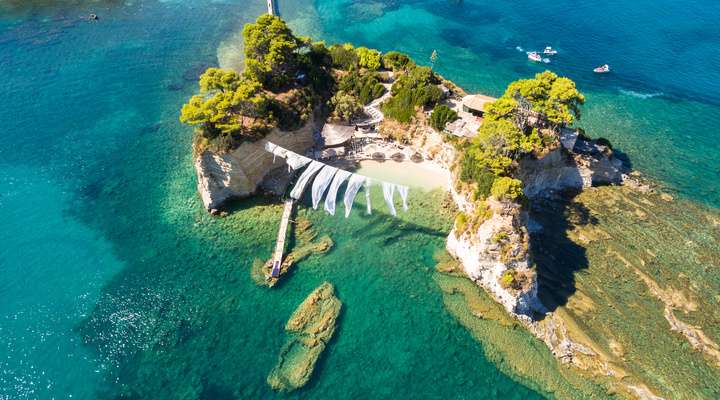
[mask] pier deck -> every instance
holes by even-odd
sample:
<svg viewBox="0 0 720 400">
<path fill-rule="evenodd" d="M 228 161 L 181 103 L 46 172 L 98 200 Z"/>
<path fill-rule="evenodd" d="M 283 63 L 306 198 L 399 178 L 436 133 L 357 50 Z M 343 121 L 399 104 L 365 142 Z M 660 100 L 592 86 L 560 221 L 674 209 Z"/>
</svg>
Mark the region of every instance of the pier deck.
<svg viewBox="0 0 720 400">
<path fill-rule="evenodd" d="M 282 263 L 285 244 L 287 234 L 287 230 L 295 200 L 291 198 L 285 201 L 283 213 L 278 233 L 276 245 L 272 260 L 272 277 L 278 277 Z"/>
</svg>

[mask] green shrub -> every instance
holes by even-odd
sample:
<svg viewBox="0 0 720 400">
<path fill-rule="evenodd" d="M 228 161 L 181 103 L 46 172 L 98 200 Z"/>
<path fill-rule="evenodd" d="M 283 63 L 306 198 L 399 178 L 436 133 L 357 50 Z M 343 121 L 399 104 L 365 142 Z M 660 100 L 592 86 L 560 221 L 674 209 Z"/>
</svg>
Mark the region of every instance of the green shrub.
<svg viewBox="0 0 720 400">
<path fill-rule="evenodd" d="M 375 84 L 367 84 L 363 86 L 358 95 L 359 100 L 364 104 L 368 104 L 374 100 L 380 97 L 384 94 L 385 90 L 384 85 L 377 83 Z"/>
<path fill-rule="evenodd" d="M 360 101 L 353 95 L 340 90 L 333 96 L 329 102 L 329 104 L 333 109 L 333 117 L 338 120 L 350 121 L 362 112 L 363 107 Z"/>
<path fill-rule="evenodd" d="M 409 122 L 415 114 L 415 102 L 413 98 L 413 93 L 409 90 L 403 90 L 396 94 L 383 104 L 382 109 L 383 112 L 386 117 L 405 123 Z"/>
<path fill-rule="evenodd" d="M 522 182 L 518 179 L 507 177 L 498 177 L 492 184 L 491 192 L 492 196 L 499 200 L 511 200 L 513 201 L 523 196 L 522 186 Z"/>
<path fill-rule="evenodd" d="M 402 76 L 393 84 L 392 89 L 393 96 L 384 104 L 383 109 L 384 114 L 388 117 L 404 123 L 409 122 L 414 115 L 417 107 L 423 107 L 434 106 L 442 97 L 442 92 L 437 86 L 438 79 L 428 67 L 414 67 Z"/>
<path fill-rule="evenodd" d="M 503 274 L 500 279 L 500 283 L 502 287 L 506 289 L 515 287 L 516 285 L 516 278 L 515 280 L 516 271 L 511 269 L 510 270 L 506 270 Z"/>
<path fill-rule="evenodd" d="M 356 53 L 358 58 L 358 63 L 360 67 L 365 68 L 371 71 L 375 71 L 379 69 L 381 65 L 381 56 L 379 51 L 374 49 L 369 49 L 365 47 L 360 47 L 356 49 Z"/>
<path fill-rule="evenodd" d="M 351 44 L 347 43 L 343 45 L 335 44 L 330 47 L 329 51 L 332 61 L 334 67 L 346 70 L 358 69 L 359 63 L 359 58 L 354 48 Z"/>
<path fill-rule="evenodd" d="M 403 53 L 395 51 L 390 51 L 382 56 L 382 63 L 384 68 L 395 71 L 413 67 L 416 65 L 411 58 L 407 55 Z"/>
<path fill-rule="evenodd" d="M 438 79 L 429 67 L 421 67 L 415 66 L 399 77 L 393 86 L 393 93 L 399 92 L 402 88 L 415 89 L 425 87 L 431 85 L 435 85 L 440 83 L 439 79 Z"/>
<path fill-rule="evenodd" d="M 456 216 L 455 223 L 455 228 L 458 235 L 462 235 L 466 230 L 467 226 L 468 218 L 467 214 L 461 212 Z"/>
<path fill-rule="evenodd" d="M 490 194 L 491 188 L 496 176 L 493 172 L 486 168 L 483 164 L 475 162 L 475 160 L 466 153 L 463 153 L 461 164 L 460 179 L 466 182 L 473 182 L 477 184 L 476 198 L 486 198 Z"/>
<path fill-rule="evenodd" d="M 361 73 L 357 71 L 352 71 L 341 79 L 338 85 L 339 89 L 355 96 L 364 104 L 368 104 L 373 100 L 380 97 L 385 92 L 385 88 L 373 73 Z"/>
<path fill-rule="evenodd" d="M 501 231 L 497 233 L 491 238 L 491 243 L 495 244 L 507 241 L 509 237 L 508 233 L 504 231 Z"/>
<path fill-rule="evenodd" d="M 441 132 L 445 127 L 449 123 L 454 121 L 458 119 L 458 114 L 447 106 L 445 105 L 440 105 L 435 108 L 432 113 L 430 117 L 430 124 L 436 131 Z"/>
</svg>

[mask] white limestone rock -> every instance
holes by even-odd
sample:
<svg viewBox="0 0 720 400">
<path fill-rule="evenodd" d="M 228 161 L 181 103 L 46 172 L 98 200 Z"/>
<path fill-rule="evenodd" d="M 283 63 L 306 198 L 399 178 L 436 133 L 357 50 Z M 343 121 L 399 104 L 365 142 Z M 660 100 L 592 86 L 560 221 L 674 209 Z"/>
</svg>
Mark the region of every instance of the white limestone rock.
<svg viewBox="0 0 720 400">
<path fill-rule="evenodd" d="M 313 124 L 308 124 L 297 131 L 283 132 L 275 129 L 262 140 L 244 143 L 237 148 L 227 153 L 219 154 L 209 151 L 204 151 L 195 160 L 195 166 L 198 182 L 198 191 L 206 209 L 212 213 L 216 213 L 228 200 L 246 197 L 254 194 L 257 190 L 258 186 L 268 173 L 277 168 L 287 168 L 285 163 L 282 159 L 278 159 L 273 162 L 273 155 L 267 152 L 263 148 L 265 142 L 270 141 L 290 150 L 303 154 L 313 145 Z"/>
</svg>

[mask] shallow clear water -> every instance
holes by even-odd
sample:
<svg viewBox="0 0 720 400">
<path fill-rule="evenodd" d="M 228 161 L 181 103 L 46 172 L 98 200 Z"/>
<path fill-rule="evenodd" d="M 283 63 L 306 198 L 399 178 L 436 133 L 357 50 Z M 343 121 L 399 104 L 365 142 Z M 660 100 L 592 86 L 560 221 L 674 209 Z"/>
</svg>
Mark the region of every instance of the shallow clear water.
<svg viewBox="0 0 720 400">
<path fill-rule="evenodd" d="M 189 152 L 190 132 L 177 122 L 178 107 L 194 90 L 198 73 L 217 60 L 217 47 L 265 9 L 264 1 L 141 1 L 99 3 L 91 8 L 72 6 L 4 11 L 0 18 L 0 85 L 2 89 L 0 167 L 0 398 L 108 398 L 120 393 L 173 398 L 266 398 L 272 395 L 264 381 L 283 342 L 283 324 L 297 304 L 323 280 L 333 281 L 345 306 L 340 328 L 308 388 L 291 397 L 321 397 L 534 398 L 534 383 L 509 377 L 487 360 L 482 346 L 444 310 L 441 292 L 432 277 L 433 254 L 442 247 L 450 218 L 438 217 L 438 201 L 411 195 L 412 212 L 402 222 L 386 217 L 381 206 L 371 217 L 362 217 L 361 203 L 349 221 L 309 212 L 318 233 L 331 235 L 336 245 L 328 255 L 308 259 L 275 291 L 254 286 L 249 270 L 254 258 L 268 258 L 281 209 L 262 200 L 243 204 L 235 215 L 225 219 L 208 218 L 198 202 Z M 692 199 L 718 206 L 718 143 L 713 130 L 720 119 L 717 94 L 720 78 L 718 6 L 709 0 L 686 5 L 609 2 L 580 6 L 566 2 L 527 2 L 520 8 L 509 2 L 389 1 L 317 1 L 282 1 L 281 12 L 300 33 L 331 41 L 349 41 L 374 47 L 405 50 L 422 62 L 434 48 L 441 54 L 436 69 L 468 89 L 497 95 L 509 81 L 540 70 L 514 47 L 539 48 L 549 43 L 561 52 L 548 67 L 574 78 L 589 97 L 582 123 L 591 135 L 609 137 L 640 168 Z M 606 61 L 618 72 L 602 78 L 587 71 Z M 98 12 L 101 21 L 87 22 L 78 16 Z"/>
</svg>

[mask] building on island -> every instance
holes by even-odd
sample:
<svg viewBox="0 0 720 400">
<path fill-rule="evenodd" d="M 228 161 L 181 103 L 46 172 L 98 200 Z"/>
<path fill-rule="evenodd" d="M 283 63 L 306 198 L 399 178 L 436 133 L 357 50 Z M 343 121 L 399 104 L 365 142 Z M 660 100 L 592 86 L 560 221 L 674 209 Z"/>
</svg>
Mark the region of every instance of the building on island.
<svg viewBox="0 0 720 400">
<path fill-rule="evenodd" d="M 461 100 L 455 99 L 451 99 L 447 102 L 449 107 L 457 112 L 458 119 L 446 125 L 444 129 L 445 133 L 460 137 L 471 137 L 475 136 L 481 124 L 484 113 L 484 108 L 486 104 L 491 103 L 498 100 L 492 97 L 478 94 L 464 96 Z"/>
<path fill-rule="evenodd" d="M 497 99 L 493 97 L 477 94 L 465 96 L 462 100 L 462 110 L 473 115 L 477 117 L 483 117 L 484 111 L 484 106 L 489 103 L 495 102 Z"/>
</svg>

